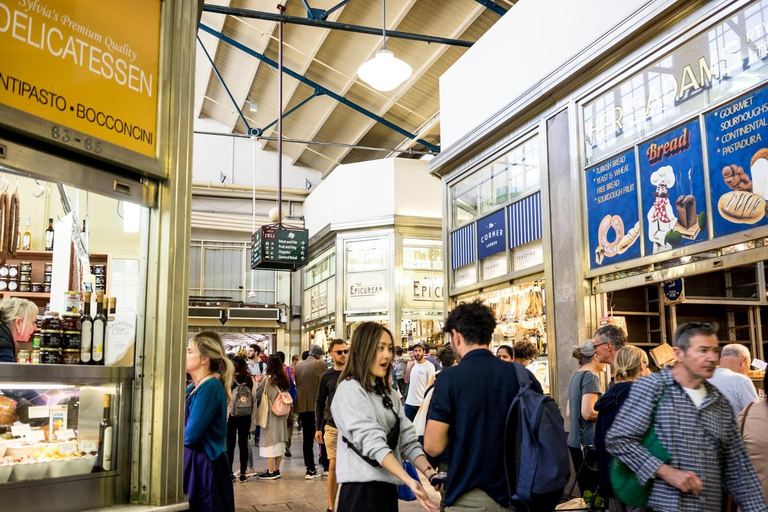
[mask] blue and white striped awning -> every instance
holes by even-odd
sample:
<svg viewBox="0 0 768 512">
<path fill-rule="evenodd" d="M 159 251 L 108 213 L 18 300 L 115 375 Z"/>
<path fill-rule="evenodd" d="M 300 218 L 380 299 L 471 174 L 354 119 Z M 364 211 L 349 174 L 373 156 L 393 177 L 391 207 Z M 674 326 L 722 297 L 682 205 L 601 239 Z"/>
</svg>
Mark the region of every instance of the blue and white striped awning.
<svg viewBox="0 0 768 512">
<path fill-rule="evenodd" d="M 542 238 L 541 197 L 541 193 L 539 192 L 508 206 L 509 223 L 509 248 L 513 249 L 520 246 Z"/>
<path fill-rule="evenodd" d="M 455 231 L 450 234 L 451 250 L 451 267 L 453 270 L 475 262 L 476 261 L 475 246 L 475 224 L 472 223 Z"/>
</svg>

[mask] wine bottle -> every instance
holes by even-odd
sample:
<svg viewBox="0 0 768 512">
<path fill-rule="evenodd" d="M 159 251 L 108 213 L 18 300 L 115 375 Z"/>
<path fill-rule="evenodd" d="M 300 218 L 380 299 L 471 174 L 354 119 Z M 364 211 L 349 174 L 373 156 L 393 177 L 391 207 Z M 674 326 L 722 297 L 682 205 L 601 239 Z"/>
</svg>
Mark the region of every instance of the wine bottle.
<svg viewBox="0 0 768 512">
<path fill-rule="evenodd" d="M 113 436 L 114 430 L 111 417 L 111 412 L 110 407 L 112 394 L 104 394 L 104 404 L 103 417 L 100 423 L 99 430 L 99 443 L 97 465 L 102 471 L 111 471 L 112 467 L 112 456 Z"/>
<path fill-rule="evenodd" d="M 53 251 L 54 233 L 53 222 L 53 218 L 49 218 L 49 225 L 45 232 L 45 251 Z"/>
<path fill-rule="evenodd" d="M 30 220 L 29 216 L 26 220 L 26 229 L 21 239 L 21 249 L 26 251 L 30 250 L 31 245 Z"/>
<path fill-rule="evenodd" d="M 91 296 L 91 292 L 84 292 L 84 308 L 83 313 L 81 316 L 81 323 L 80 364 L 91 364 L 92 336 L 93 338 L 93 321 L 90 315 Z"/>
<path fill-rule="evenodd" d="M 114 342 L 110 338 L 110 327 L 109 329 L 110 322 L 114 322 L 115 318 L 116 301 L 116 297 L 106 298 L 105 296 L 104 305 L 106 311 L 107 321 L 105 335 L 104 349 L 105 365 L 111 365 L 115 363 L 114 358 L 115 356 L 112 344 Z"/>
<path fill-rule="evenodd" d="M 104 310 L 104 299 L 103 292 L 99 291 L 97 294 L 97 313 L 93 319 L 93 336 L 91 364 L 98 365 L 104 365 L 104 343 L 107 319 Z"/>
</svg>

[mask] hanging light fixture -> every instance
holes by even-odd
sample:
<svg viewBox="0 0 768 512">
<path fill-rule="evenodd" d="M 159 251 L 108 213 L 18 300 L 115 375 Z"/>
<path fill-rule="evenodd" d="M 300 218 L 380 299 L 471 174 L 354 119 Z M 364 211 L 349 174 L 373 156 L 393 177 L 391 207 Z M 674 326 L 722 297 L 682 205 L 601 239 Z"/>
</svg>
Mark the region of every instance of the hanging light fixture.
<svg viewBox="0 0 768 512">
<path fill-rule="evenodd" d="M 364 63 L 358 70 L 358 76 L 372 87 L 377 90 L 384 92 L 392 91 L 400 85 L 412 75 L 412 68 L 405 62 L 395 57 L 393 53 L 386 49 L 386 9 L 385 4 L 386 0 L 382 0 L 382 26 L 383 40 L 382 49 L 377 52 L 374 58 Z"/>
</svg>

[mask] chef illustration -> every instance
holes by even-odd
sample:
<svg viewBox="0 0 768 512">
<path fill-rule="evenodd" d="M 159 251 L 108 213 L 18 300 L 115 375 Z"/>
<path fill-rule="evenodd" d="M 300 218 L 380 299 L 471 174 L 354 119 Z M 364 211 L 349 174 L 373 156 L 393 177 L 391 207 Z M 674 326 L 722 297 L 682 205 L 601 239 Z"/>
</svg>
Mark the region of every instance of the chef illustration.
<svg viewBox="0 0 768 512">
<path fill-rule="evenodd" d="M 673 230 L 677 222 L 673 208 L 668 198 L 669 195 L 668 190 L 675 185 L 675 176 L 672 166 L 663 166 L 654 172 L 651 176 L 650 180 L 652 184 L 656 186 L 656 191 L 652 194 L 656 198 L 652 206 L 647 215 L 648 225 L 648 234 L 649 238 L 653 244 L 653 254 L 668 250 L 672 248 L 665 240 L 667 233 Z"/>
</svg>

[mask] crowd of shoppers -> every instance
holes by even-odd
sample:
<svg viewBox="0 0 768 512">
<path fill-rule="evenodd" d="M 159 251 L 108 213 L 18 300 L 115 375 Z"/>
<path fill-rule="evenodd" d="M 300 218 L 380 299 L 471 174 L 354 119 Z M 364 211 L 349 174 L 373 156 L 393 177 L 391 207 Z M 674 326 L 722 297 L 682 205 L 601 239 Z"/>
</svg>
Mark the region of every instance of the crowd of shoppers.
<svg viewBox="0 0 768 512">
<path fill-rule="evenodd" d="M 302 360 L 288 368 L 278 354 L 269 357 L 262 373 L 259 350 L 248 350 L 246 358 L 234 357 L 234 366 L 226 359 L 222 342 L 216 333 L 200 333 L 188 342 L 187 371 L 193 380 L 187 391 L 184 484 L 192 510 L 233 510 L 233 447 L 239 439 L 241 481 L 247 479 L 245 438 L 261 424 L 260 455 L 268 460 L 268 470 L 258 476 L 265 481 L 280 478 L 280 461 L 288 447 L 288 416 L 275 414 L 271 405 L 296 384 L 294 409 L 303 427 L 303 448 L 307 480 L 321 475 L 314 462 L 315 443 L 323 449 L 319 462 L 327 473 L 327 511 L 398 511 L 398 485 L 409 489 L 424 509 L 453 512 L 521 510 L 519 498 L 512 492 L 514 468 L 505 457 L 504 443 L 521 443 L 522 436 L 510 431 L 509 414 L 528 367 L 538 354 L 535 345 L 526 340 L 490 351 L 496 320 L 492 310 L 480 301 L 459 304 L 447 317 L 442 330 L 447 343 L 432 364 L 425 345 L 415 344 L 410 358 L 396 345 L 391 331 L 376 322 L 365 322 L 356 328 L 349 343 L 332 339 L 327 350 L 333 367 L 327 368 L 324 349 L 313 345 Z M 612 325 L 601 326 L 590 339 L 572 350 L 579 366 L 570 379 L 565 407 L 567 442 L 580 495 L 602 497 L 609 512 L 721 512 L 732 505 L 744 512 L 767 512 L 768 478 L 768 402 L 759 399 L 748 373 L 750 352 L 736 343 L 720 349 L 715 330 L 708 323 L 681 324 L 673 336 L 674 364 L 651 374 L 646 352 L 628 343 L 623 329 Z M 617 464 L 628 469 L 649 494 L 644 506 L 625 505 L 623 483 L 611 480 Z M 407 470 L 408 460 L 444 498 L 439 506 L 430 500 L 419 478 Z M 662 460 L 650 452 L 644 441 L 652 430 L 670 456 Z M 528 371 L 531 393 L 542 393 L 538 382 Z M 553 504 L 534 508 L 546 512 L 555 508 Z"/>
</svg>

